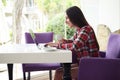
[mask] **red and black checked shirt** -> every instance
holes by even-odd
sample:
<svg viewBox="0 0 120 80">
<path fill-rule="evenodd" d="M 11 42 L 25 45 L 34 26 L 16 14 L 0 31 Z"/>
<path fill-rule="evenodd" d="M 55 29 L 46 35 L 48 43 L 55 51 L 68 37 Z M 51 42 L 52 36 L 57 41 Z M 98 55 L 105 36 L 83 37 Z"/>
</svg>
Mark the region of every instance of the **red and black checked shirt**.
<svg viewBox="0 0 120 80">
<path fill-rule="evenodd" d="M 84 26 L 84 27 L 77 29 L 76 32 L 75 32 L 72 40 L 66 40 L 65 43 L 63 43 L 59 44 L 58 48 L 67 49 L 72 50 L 70 51 L 75 51 L 76 55 L 78 56 L 78 60 L 82 57 L 88 56 L 92 57 L 90 56 L 95 57 L 97 57 L 98 56 L 99 46 L 97 42 L 95 34 L 93 29 L 91 28 L 93 27 L 88 26 Z"/>
</svg>

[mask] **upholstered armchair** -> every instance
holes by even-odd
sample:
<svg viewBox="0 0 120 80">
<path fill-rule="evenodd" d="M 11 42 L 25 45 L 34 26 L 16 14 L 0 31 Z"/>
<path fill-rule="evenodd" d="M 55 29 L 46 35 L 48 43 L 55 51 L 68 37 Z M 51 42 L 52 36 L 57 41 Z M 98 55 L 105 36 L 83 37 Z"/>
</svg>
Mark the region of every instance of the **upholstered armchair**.
<svg viewBox="0 0 120 80">
<path fill-rule="evenodd" d="M 82 58 L 79 63 L 79 69 L 78 76 L 78 80 L 120 80 L 120 59 L 116 58 L 117 59 L 112 59 L 98 58 Z"/>
<path fill-rule="evenodd" d="M 120 34 L 110 34 L 107 46 L 107 50 L 104 52 L 105 51 L 100 51 L 100 55 L 103 57 L 95 58 L 81 58 L 80 62 L 79 63 L 78 78 L 78 80 L 120 80 Z"/>
</svg>

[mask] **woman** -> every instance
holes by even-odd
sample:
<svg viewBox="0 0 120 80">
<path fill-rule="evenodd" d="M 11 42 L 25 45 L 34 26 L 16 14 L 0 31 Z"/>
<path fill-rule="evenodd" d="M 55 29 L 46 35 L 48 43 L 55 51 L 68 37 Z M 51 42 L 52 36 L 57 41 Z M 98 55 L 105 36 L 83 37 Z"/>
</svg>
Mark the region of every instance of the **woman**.
<svg viewBox="0 0 120 80">
<path fill-rule="evenodd" d="M 77 6 L 73 6 L 69 8 L 66 11 L 66 23 L 72 30 L 72 27 L 76 29 L 76 31 L 73 36 L 73 38 L 74 39 L 70 40 L 63 39 L 55 43 L 49 43 L 46 45 L 53 46 L 51 47 L 56 46 L 57 48 L 64 49 L 68 49 L 74 52 L 73 56 L 74 55 L 77 55 L 78 62 L 80 58 L 83 57 L 96 57 L 100 56 L 98 54 L 99 50 L 99 46 L 97 41 L 96 38 L 93 28 L 89 25 L 84 16 L 81 10 Z M 71 70 L 71 64 L 69 63 L 63 63 L 63 70 L 64 68 L 63 80 L 72 80 L 71 77 L 71 73 L 70 68 Z"/>
</svg>

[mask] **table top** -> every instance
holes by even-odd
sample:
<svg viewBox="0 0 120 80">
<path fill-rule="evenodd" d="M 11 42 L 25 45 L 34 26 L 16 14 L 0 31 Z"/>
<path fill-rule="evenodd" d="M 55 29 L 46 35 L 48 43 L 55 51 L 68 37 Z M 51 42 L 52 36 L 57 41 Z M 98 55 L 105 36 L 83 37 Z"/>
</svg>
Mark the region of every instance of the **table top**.
<svg viewBox="0 0 120 80">
<path fill-rule="evenodd" d="M 12 44 L 10 45 L 6 45 L 0 46 L 0 63 L 71 63 L 72 61 L 72 52 L 69 50 L 63 50 L 59 49 L 51 50 L 47 50 L 41 49 L 43 50 L 36 48 L 38 47 L 34 44 Z"/>
</svg>

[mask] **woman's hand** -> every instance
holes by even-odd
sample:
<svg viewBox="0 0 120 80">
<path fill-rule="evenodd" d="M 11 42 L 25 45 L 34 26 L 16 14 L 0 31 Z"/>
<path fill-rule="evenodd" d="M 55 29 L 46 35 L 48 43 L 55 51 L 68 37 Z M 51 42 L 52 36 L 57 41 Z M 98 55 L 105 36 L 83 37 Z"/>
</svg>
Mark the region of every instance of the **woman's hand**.
<svg viewBox="0 0 120 80">
<path fill-rule="evenodd" d="M 58 44 L 62 43 L 66 43 L 66 40 L 64 39 L 62 39 L 57 42 L 50 42 L 45 44 L 45 47 L 49 46 L 52 47 L 57 47 L 58 45 Z"/>
<path fill-rule="evenodd" d="M 45 46 L 55 47 L 59 46 L 58 45 L 57 41 L 56 43 L 50 42 L 48 43 L 46 43 Z"/>
<path fill-rule="evenodd" d="M 66 43 L 66 40 L 64 39 L 62 39 L 57 42 L 59 43 Z"/>
</svg>

